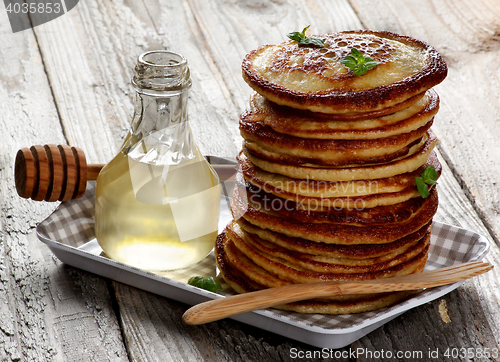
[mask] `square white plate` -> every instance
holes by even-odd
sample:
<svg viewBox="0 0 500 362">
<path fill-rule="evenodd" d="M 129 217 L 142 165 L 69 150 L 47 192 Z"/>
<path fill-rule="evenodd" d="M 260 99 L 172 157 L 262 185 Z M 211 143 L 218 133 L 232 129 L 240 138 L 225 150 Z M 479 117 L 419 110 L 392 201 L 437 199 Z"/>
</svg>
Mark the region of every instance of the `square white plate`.
<svg viewBox="0 0 500 362">
<path fill-rule="evenodd" d="M 229 289 L 217 294 L 188 285 L 187 280 L 194 275 L 216 276 L 217 272 L 213 253 L 199 263 L 190 267 L 169 272 L 154 273 L 138 269 L 109 259 L 101 255 L 102 251 L 94 235 L 94 206 L 95 182 L 89 182 L 84 198 L 63 203 L 49 216 L 37 226 L 37 235 L 61 261 L 67 264 L 147 291 L 191 305 L 232 294 Z M 443 296 L 460 286 L 463 282 L 423 291 L 411 298 L 394 306 L 367 313 L 343 315 L 302 314 L 269 308 L 231 317 L 233 319 L 321 348 L 340 348 L 346 346 L 408 310 Z M 432 228 L 431 243 L 426 271 L 455 264 L 482 260 L 489 250 L 489 243 L 486 238 L 474 232 L 450 225 L 434 222 Z M 222 196 L 219 229 L 223 229 L 231 219 L 228 196 Z M 213 164 L 227 164 L 232 162 L 212 156 L 210 159 Z"/>
</svg>

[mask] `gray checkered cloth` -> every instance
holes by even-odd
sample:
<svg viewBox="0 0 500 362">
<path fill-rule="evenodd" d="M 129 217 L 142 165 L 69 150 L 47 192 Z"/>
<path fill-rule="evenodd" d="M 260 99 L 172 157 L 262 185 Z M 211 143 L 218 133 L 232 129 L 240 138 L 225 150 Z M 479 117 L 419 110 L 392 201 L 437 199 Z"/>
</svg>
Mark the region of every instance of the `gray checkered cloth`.
<svg viewBox="0 0 500 362">
<path fill-rule="evenodd" d="M 95 183 L 89 182 L 85 196 L 81 199 L 69 201 L 61 204 L 58 209 L 38 226 L 37 231 L 41 240 L 48 240 L 69 251 L 78 249 L 85 250 L 98 250 L 92 255 L 104 258 L 95 238 L 94 233 L 94 203 Z M 279 321 L 308 329 L 341 330 L 366 327 L 377 321 L 383 320 L 384 316 L 391 316 L 404 311 L 440 296 L 439 292 L 444 290 L 446 286 L 424 291 L 409 299 L 394 306 L 371 312 L 338 316 L 315 314 L 303 314 L 270 308 L 258 312 L 263 315 Z M 449 225 L 433 222 L 431 242 L 426 270 L 430 270 L 461 263 L 481 260 L 486 254 L 489 246 L 488 240 L 473 232 Z M 192 267 L 167 272 L 155 273 L 165 278 L 165 283 L 170 279 L 185 283 L 192 275 L 217 276 L 217 272 L 213 253 L 206 259 Z M 221 295 L 228 295 L 235 293 L 225 284 Z M 230 215 L 227 207 L 221 211 L 226 219 Z M 224 226 L 227 219 L 223 222 L 220 228 Z"/>
</svg>

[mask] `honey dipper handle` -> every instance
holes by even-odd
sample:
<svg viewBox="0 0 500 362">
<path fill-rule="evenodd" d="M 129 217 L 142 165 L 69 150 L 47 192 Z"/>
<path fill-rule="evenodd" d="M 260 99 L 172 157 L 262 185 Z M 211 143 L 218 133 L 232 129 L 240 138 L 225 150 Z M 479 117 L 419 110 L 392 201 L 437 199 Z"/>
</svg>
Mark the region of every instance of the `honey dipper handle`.
<svg viewBox="0 0 500 362">
<path fill-rule="evenodd" d="M 87 179 L 90 180 L 97 180 L 97 177 L 102 168 L 106 165 L 104 164 L 88 164 L 87 167 Z"/>
<path fill-rule="evenodd" d="M 63 145 L 47 144 L 49 145 L 37 145 L 26 148 L 20 149 L 16 156 L 14 174 L 15 172 L 15 179 L 16 189 L 19 195 L 24 198 L 30 198 L 37 201 L 65 201 L 81 197 L 85 192 L 87 180 L 96 178 L 103 165 L 87 165 L 84 152 L 80 148 Z"/>
</svg>

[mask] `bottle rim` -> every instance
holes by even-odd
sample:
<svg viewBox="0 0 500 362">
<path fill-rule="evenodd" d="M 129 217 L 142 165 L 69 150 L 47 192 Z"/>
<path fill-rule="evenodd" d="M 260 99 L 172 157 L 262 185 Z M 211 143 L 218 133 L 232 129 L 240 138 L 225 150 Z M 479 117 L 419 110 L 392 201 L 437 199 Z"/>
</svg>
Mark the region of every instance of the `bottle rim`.
<svg viewBox="0 0 500 362">
<path fill-rule="evenodd" d="M 141 54 L 138 58 L 138 63 L 142 63 L 148 66 L 159 67 L 176 67 L 180 66 L 187 65 L 187 59 L 181 54 L 175 52 L 164 50 L 152 50 Z M 167 64 L 161 64 L 155 63 L 146 59 L 148 57 L 152 55 L 156 55 L 157 54 L 168 55 L 179 58 L 177 59 L 179 60 L 171 59 L 171 63 Z"/>
<path fill-rule="evenodd" d="M 187 63 L 187 59 L 182 55 L 175 52 L 164 50 L 152 50 L 139 55 L 135 69 L 135 74 L 132 80 L 132 84 L 137 92 L 153 95 L 161 95 L 165 92 L 182 93 L 188 90 L 191 86 L 190 71 Z"/>
</svg>

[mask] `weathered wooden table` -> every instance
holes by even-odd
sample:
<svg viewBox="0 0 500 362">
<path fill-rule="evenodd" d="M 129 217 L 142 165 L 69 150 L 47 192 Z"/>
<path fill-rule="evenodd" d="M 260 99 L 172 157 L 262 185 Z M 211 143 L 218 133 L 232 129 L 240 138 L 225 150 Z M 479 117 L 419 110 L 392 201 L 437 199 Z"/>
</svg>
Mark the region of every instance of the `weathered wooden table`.
<svg viewBox="0 0 500 362">
<path fill-rule="evenodd" d="M 230 320 L 194 327 L 183 324 L 181 316 L 188 306 L 62 264 L 34 234 L 35 226 L 56 208 L 57 204 L 28 201 L 17 197 L 13 180 L 13 162 L 17 149 L 35 144 L 65 143 L 83 148 L 90 162 L 105 163 L 113 156 L 127 131 L 132 113 L 133 91 L 129 83 L 137 56 L 147 50 L 167 49 L 183 53 L 189 59 L 193 81 L 190 103 L 190 122 L 203 153 L 234 157 L 240 147 L 237 123 L 240 112 L 247 106 L 250 89 L 241 79 L 240 64 L 244 54 L 262 44 L 284 41 L 286 34 L 310 24 L 313 32 L 320 33 L 363 28 L 394 31 L 427 41 L 439 50 L 448 62 L 449 76 L 437 89 L 442 101 L 433 129 L 440 139 L 438 150 L 445 169 L 439 183 L 440 205 L 437 220 L 474 230 L 488 237 L 493 245 L 487 259 L 497 267 L 489 273 L 469 281 L 452 293 L 406 313 L 347 347 L 345 351 L 361 348 L 367 351 L 439 351 L 441 360 L 465 360 L 444 357 L 446 348 L 469 349 L 470 361 L 496 360 L 479 356 L 500 346 L 500 24 L 500 2 L 496 0 L 334 0 L 289 0 L 275 1 L 253 0 L 155 0 L 133 1 L 83 0 L 64 16 L 36 28 L 12 34 L 3 4 L 0 9 L 0 169 L 0 356 L 2 361 L 238 361 L 269 361 L 314 360 L 306 357 L 318 349 Z M 447 305 L 449 321 L 441 317 L 438 306 Z M 349 360 L 384 360 L 360 355 Z"/>
</svg>

